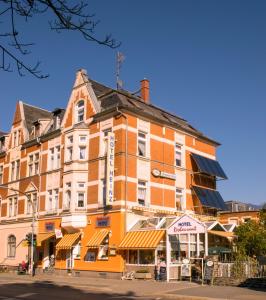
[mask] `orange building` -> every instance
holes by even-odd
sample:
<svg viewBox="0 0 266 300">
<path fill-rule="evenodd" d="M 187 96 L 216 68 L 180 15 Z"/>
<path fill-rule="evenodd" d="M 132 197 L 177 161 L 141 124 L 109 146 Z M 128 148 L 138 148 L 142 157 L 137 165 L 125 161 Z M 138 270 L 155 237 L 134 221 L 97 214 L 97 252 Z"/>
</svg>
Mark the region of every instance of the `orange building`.
<svg viewBox="0 0 266 300">
<path fill-rule="evenodd" d="M 23 242 L 27 233 L 31 232 L 32 201 L 36 206 L 37 225 L 35 229 L 37 236 L 37 255 L 39 267 L 46 270 L 53 266 L 58 270 L 73 270 L 90 274 L 109 274 L 120 275 L 124 271 L 126 256 L 131 255 L 118 248 L 127 232 L 140 221 L 154 218 L 175 217 L 184 213 L 208 219 L 215 217 L 218 211 L 225 208 L 223 200 L 216 188 L 216 178 L 227 178 L 216 159 L 216 148 L 220 145 L 194 128 L 185 120 L 155 106 L 149 101 L 149 81 L 144 79 L 141 83 L 141 95 L 137 96 L 121 90 L 114 90 L 90 79 L 84 70 L 79 70 L 66 109 L 56 109 L 52 112 L 18 101 L 11 129 L 8 134 L 0 133 L 0 186 L 1 207 L 0 228 L 0 241 L 2 245 L 0 255 L 0 264 L 16 265 L 23 260 L 27 259 L 28 249 Z M 151 249 L 142 249 L 142 257 L 148 257 Z"/>
</svg>

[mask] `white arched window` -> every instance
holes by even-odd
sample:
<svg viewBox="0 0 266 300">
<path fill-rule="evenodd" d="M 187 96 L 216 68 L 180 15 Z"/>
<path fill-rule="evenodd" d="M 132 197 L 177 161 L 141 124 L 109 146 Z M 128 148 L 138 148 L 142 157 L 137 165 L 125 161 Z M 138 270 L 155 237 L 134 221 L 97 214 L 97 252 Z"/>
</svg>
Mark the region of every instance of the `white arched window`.
<svg viewBox="0 0 266 300">
<path fill-rule="evenodd" d="M 84 107 L 84 100 L 80 100 L 76 105 L 76 123 L 82 122 L 84 119 L 85 108 Z"/>
<path fill-rule="evenodd" d="M 7 240 L 8 244 L 7 255 L 9 257 L 15 257 L 16 253 L 16 237 L 14 235 L 10 235 L 8 238 L 8 242 Z"/>
</svg>

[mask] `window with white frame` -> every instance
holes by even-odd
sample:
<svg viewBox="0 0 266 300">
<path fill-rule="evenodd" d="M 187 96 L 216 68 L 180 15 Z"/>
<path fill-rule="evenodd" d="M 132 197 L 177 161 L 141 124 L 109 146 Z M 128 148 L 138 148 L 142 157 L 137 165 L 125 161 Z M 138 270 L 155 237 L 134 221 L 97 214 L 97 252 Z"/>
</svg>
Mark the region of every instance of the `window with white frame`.
<svg viewBox="0 0 266 300">
<path fill-rule="evenodd" d="M 87 136 L 85 135 L 79 135 L 79 143 L 84 144 L 86 144 L 87 140 Z"/>
<path fill-rule="evenodd" d="M 10 235 L 9 237 L 8 235 L 7 246 L 7 257 L 9 257 L 14 258 L 16 255 L 16 237 L 14 235 Z"/>
<path fill-rule="evenodd" d="M 175 166 L 177 166 L 181 167 L 182 165 L 182 146 L 180 144 L 176 143 L 175 146 Z"/>
<path fill-rule="evenodd" d="M 47 211 L 51 213 L 55 213 L 58 208 L 59 202 L 59 190 L 57 189 L 53 189 L 55 190 L 49 190 L 47 196 L 48 196 L 47 207 Z"/>
<path fill-rule="evenodd" d="M 84 105 L 84 100 L 80 100 L 76 105 L 76 123 L 78 123 L 84 121 L 85 108 Z"/>
<path fill-rule="evenodd" d="M 32 153 L 34 154 L 30 154 L 28 158 L 28 175 L 31 176 L 35 175 L 39 173 L 39 153 Z"/>
<path fill-rule="evenodd" d="M 65 193 L 64 204 L 63 208 L 64 210 L 68 210 L 70 209 L 71 201 L 71 182 L 67 182 L 65 185 Z"/>
<path fill-rule="evenodd" d="M 104 130 L 103 131 L 103 155 L 106 155 L 107 153 L 108 135 L 108 133 L 113 131 L 111 130 L 113 129 L 109 128 Z"/>
<path fill-rule="evenodd" d="M 176 205 L 176 209 L 179 210 L 183 210 L 183 204 L 182 206 L 183 202 L 182 203 L 183 199 L 183 189 L 179 188 L 176 188 L 175 199 Z"/>
<path fill-rule="evenodd" d="M 85 160 L 86 158 L 86 146 L 79 146 L 79 159 L 81 160 Z"/>
<path fill-rule="evenodd" d="M 147 201 L 146 202 L 147 194 L 147 182 L 142 180 L 138 180 L 138 204 L 144 206 L 145 206 Z"/>
<path fill-rule="evenodd" d="M 101 179 L 101 188 L 102 198 L 101 196 L 102 200 L 102 205 L 106 205 L 106 179 Z"/>
<path fill-rule="evenodd" d="M 85 208 L 85 182 L 78 182 L 77 187 L 78 185 L 77 200 L 77 208 Z"/>
<path fill-rule="evenodd" d="M 54 152 L 54 148 L 51 148 L 49 151 L 49 169 L 52 170 L 54 169 L 54 163 L 55 157 Z"/>
<path fill-rule="evenodd" d="M 3 184 L 3 165 L 0 165 L 0 184 Z"/>
<path fill-rule="evenodd" d="M 146 150 L 147 144 L 147 140 L 146 136 L 147 137 L 146 133 L 139 131 L 138 134 L 138 155 L 141 156 L 145 157 L 147 154 L 147 148 Z"/>
<path fill-rule="evenodd" d="M 18 180 L 20 176 L 20 160 L 17 160 L 16 163 L 16 180 Z"/>
<path fill-rule="evenodd" d="M 37 209 L 37 193 L 29 193 L 27 196 L 27 203 L 26 210 L 26 214 L 32 214 L 33 210 L 33 206 L 34 206 L 34 210 L 36 213 Z"/>
<path fill-rule="evenodd" d="M 15 180 L 15 162 L 14 160 L 11 164 L 11 179 L 10 177 L 11 181 L 13 181 Z"/>
<path fill-rule="evenodd" d="M 60 168 L 61 156 L 60 150 L 60 146 L 56 146 L 55 149 L 55 167 L 56 169 Z"/>
<path fill-rule="evenodd" d="M 72 161 L 73 159 L 73 136 L 71 136 L 73 135 L 69 136 L 68 135 L 67 140 L 66 155 L 66 161 Z"/>
<path fill-rule="evenodd" d="M 12 197 L 14 198 L 9 198 L 9 217 L 12 217 L 17 215 L 18 205 L 17 201 L 18 201 L 17 197 Z"/>
<path fill-rule="evenodd" d="M 16 147 L 17 145 L 17 132 L 16 130 L 13 134 L 13 147 Z"/>
</svg>

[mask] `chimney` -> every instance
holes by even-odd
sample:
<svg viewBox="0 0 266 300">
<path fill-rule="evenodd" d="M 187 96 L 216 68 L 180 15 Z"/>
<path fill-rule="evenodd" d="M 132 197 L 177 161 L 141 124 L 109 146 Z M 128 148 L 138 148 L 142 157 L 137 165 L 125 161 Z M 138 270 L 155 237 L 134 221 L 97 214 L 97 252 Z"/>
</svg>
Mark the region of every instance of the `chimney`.
<svg viewBox="0 0 266 300">
<path fill-rule="evenodd" d="M 145 103 L 149 104 L 150 103 L 149 90 L 149 80 L 144 78 L 140 83 L 141 83 L 141 97 Z"/>
</svg>

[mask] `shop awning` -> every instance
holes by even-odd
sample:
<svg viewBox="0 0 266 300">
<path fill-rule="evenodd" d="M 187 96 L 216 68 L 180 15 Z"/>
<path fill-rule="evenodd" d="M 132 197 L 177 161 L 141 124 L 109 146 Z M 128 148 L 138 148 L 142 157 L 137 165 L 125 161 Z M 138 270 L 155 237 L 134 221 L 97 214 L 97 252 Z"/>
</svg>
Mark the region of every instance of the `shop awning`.
<svg viewBox="0 0 266 300">
<path fill-rule="evenodd" d="M 87 244 L 86 246 L 89 248 L 99 248 L 104 239 L 106 238 L 109 233 L 109 230 L 103 229 L 94 233 L 94 234 Z"/>
<path fill-rule="evenodd" d="M 200 155 L 193 153 L 191 155 L 195 162 L 200 172 L 208 174 L 214 176 L 224 179 L 227 179 L 227 177 L 225 173 L 220 165 L 218 161 L 204 157 Z"/>
<path fill-rule="evenodd" d="M 42 242 L 43 242 L 55 236 L 55 233 L 54 232 L 50 232 L 48 233 L 39 233 L 37 236 L 37 245 L 38 247 L 41 246 Z"/>
<path fill-rule="evenodd" d="M 209 189 L 205 189 L 197 186 L 193 186 L 193 190 L 194 190 L 202 205 L 206 207 L 215 208 L 219 210 L 226 210 L 226 206 L 223 199 L 218 191 L 213 190 Z"/>
<path fill-rule="evenodd" d="M 136 231 L 128 232 L 120 244 L 118 248 L 123 250 L 130 249 L 155 249 L 163 238 L 165 234 L 165 230 L 150 230 L 148 231 Z"/>
<path fill-rule="evenodd" d="M 79 231 L 78 233 L 66 234 L 65 234 L 56 246 L 56 250 L 67 250 L 72 248 L 72 247 L 76 242 L 79 238 L 81 234 Z"/>
<path fill-rule="evenodd" d="M 219 231 L 209 230 L 208 233 L 219 236 L 224 237 L 230 239 L 235 237 L 235 234 L 233 232 L 229 232 Z"/>
</svg>

